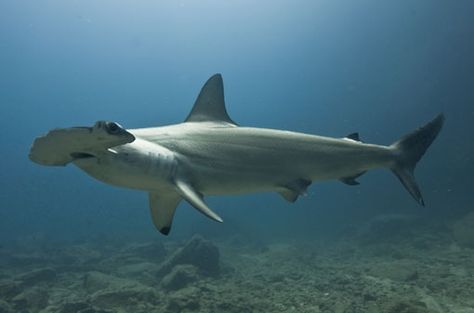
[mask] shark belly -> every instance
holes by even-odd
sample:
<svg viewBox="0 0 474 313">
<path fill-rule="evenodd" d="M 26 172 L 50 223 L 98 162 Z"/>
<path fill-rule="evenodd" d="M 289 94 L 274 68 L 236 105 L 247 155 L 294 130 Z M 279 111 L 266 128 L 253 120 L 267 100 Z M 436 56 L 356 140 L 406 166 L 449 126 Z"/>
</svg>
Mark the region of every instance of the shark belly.
<svg viewBox="0 0 474 313">
<path fill-rule="evenodd" d="M 139 168 L 123 162 L 120 160 L 112 156 L 102 156 L 100 157 L 93 157 L 75 160 L 73 163 L 82 170 L 92 177 L 104 183 L 121 187 L 144 190 L 149 190 L 156 189 L 156 181 L 150 175 Z"/>
<path fill-rule="evenodd" d="M 176 162 L 172 153 L 166 149 L 149 142 L 138 139 L 133 143 L 110 149 L 106 152 L 93 157 L 81 158 L 74 161 L 73 163 L 85 172 L 100 181 L 113 185 L 123 187 L 150 191 L 168 188 L 171 183 L 172 177 L 176 169 Z"/>
</svg>

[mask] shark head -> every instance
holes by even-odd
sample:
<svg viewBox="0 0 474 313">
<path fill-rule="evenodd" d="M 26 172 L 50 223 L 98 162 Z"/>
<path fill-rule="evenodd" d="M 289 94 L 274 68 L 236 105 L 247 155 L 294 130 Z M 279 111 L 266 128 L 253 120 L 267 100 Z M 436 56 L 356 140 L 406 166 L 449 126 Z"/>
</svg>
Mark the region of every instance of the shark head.
<svg viewBox="0 0 474 313">
<path fill-rule="evenodd" d="M 59 128 L 51 130 L 46 134 L 35 139 L 29 153 L 29 158 L 33 161 L 39 164 L 46 165 L 63 166 L 79 158 L 88 158 L 115 146 L 122 145 L 133 142 L 136 138 L 132 134 L 117 123 L 106 121 L 98 121 L 91 127 L 81 127 Z"/>
</svg>

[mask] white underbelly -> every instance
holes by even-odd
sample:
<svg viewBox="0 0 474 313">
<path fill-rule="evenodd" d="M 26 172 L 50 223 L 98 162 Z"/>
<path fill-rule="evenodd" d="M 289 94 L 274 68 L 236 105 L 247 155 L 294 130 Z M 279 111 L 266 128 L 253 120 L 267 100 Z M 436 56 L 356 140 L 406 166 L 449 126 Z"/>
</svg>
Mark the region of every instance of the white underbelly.
<svg viewBox="0 0 474 313">
<path fill-rule="evenodd" d="M 95 158 L 89 158 L 85 159 L 81 159 L 74 161 L 74 164 L 91 176 L 102 182 L 113 185 L 128 188 L 144 190 L 154 190 L 160 188 L 160 181 L 144 168 L 142 168 L 138 165 L 131 166 L 118 162 L 104 162 L 102 160 Z"/>
</svg>

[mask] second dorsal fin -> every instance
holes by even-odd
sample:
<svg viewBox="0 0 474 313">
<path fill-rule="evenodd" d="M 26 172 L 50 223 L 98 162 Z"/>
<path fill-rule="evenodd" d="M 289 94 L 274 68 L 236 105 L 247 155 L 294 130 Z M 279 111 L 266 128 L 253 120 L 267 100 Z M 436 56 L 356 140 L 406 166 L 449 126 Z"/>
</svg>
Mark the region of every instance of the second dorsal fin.
<svg viewBox="0 0 474 313">
<path fill-rule="evenodd" d="M 359 135 L 359 133 L 357 132 L 353 132 L 355 133 L 352 133 L 346 136 L 345 138 L 351 139 L 357 141 L 361 141 Z"/>
<path fill-rule="evenodd" d="M 225 105 L 224 97 L 223 82 L 221 74 L 215 74 L 204 84 L 195 102 L 192 110 L 184 122 L 209 122 L 207 121 L 226 123 L 236 125 L 236 124 L 229 116 L 226 110 Z"/>
</svg>

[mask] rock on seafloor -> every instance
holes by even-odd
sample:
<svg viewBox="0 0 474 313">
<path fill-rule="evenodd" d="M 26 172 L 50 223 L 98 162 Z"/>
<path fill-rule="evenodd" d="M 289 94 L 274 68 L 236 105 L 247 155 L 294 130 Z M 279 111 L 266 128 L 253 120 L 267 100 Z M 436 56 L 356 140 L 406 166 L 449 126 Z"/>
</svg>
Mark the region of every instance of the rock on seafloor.
<svg viewBox="0 0 474 313">
<path fill-rule="evenodd" d="M 13 313 L 13 309 L 11 307 L 6 301 L 2 300 L 0 300 L 0 313 Z"/>
<path fill-rule="evenodd" d="M 410 236 L 417 221 L 417 216 L 396 214 L 390 214 L 386 215 L 380 215 L 371 219 L 363 226 L 359 228 L 356 235 L 361 242 L 367 243 L 378 242 L 382 239 L 386 241 L 399 241 L 403 238 L 411 237 Z"/>
<path fill-rule="evenodd" d="M 85 290 L 90 294 L 89 298 L 90 302 L 94 307 L 105 308 L 124 307 L 136 305 L 138 303 L 142 302 L 157 305 L 159 298 L 154 289 L 137 281 L 118 277 L 100 272 L 89 272 L 84 277 L 84 281 L 83 285 Z"/>
<path fill-rule="evenodd" d="M 38 312 L 47 306 L 49 297 L 48 289 L 48 285 L 55 283 L 57 279 L 57 275 L 55 270 L 51 268 L 40 268 L 19 274 L 10 279 L 0 281 L 0 312 Z"/>
<path fill-rule="evenodd" d="M 185 288 L 173 294 L 168 297 L 166 307 L 166 312 L 169 313 L 194 312 L 199 312 L 200 306 L 200 293 L 198 289 L 193 287 Z"/>
<path fill-rule="evenodd" d="M 173 268 L 171 272 L 164 277 L 161 282 L 161 286 L 166 290 L 176 290 L 180 289 L 184 287 L 190 283 L 199 280 L 198 268 L 193 265 L 187 264 L 180 264 L 182 265 L 177 265 Z"/>
<path fill-rule="evenodd" d="M 83 285 L 85 289 L 88 293 L 94 293 L 100 290 L 117 288 L 120 287 L 132 287 L 138 284 L 138 282 L 125 279 L 117 277 L 111 275 L 96 271 L 92 271 L 84 275 Z"/>
<path fill-rule="evenodd" d="M 470 212 L 459 219 L 452 224 L 452 228 L 453 236 L 460 246 L 468 247 L 470 248 L 474 248 L 474 212 Z"/>
<path fill-rule="evenodd" d="M 16 312 L 30 311 L 37 312 L 46 307 L 48 303 L 49 296 L 48 292 L 46 288 L 36 287 L 26 289 L 21 293 L 12 298 L 11 302 Z"/>
<path fill-rule="evenodd" d="M 20 287 L 20 283 L 10 280 L 2 280 L 4 281 L 0 281 L 0 299 L 7 300 L 9 300 L 21 292 L 22 288 Z"/>
<path fill-rule="evenodd" d="M 42 268 L 34 270 L 19 275 L 14 279 L 22 283 L 22 285 L 27 286 L 32 286 L 41 283 L 45 283 L 52 282 L 56 279 L 57 275 L 55 270 L 51 268 Z"/>
<path fill-rule="evenodd" d="M 163 249 L 160 243 L 132 243 L 101 245 L 81 243 L 55 247 L 54 253 L 48 260 L 48 251 L 34 250 L 35 255 L 40 255 L 46 263 L 3 263 L 0 268 L 0 313 L 156 313 L 227 312 L 231 313 L 256 312 L 289 313 L 293 312 L 346 313 L 473 313 L 474 301 L 472 297 L 474 268 L 474 250 L 454 239 L 452 226 L 456 221 L 441 229 L 435 225 L 430 233 L 414 219 L 397 216 L 386 217 L 370 221 L 369 226 L 350 239 L 317 240 L 313 237 L 304 242 L 275 242 L 266 244 L 266 249 L 257 249 L 251 245 L 235 245 L 219 238 L 218 245 L 197 235 L 186 242 L 169 240 Z M 423 250 L 413 243 L 420 238 L 434 238 L 434 232 L 441 238 Z M 371 232 L 380 235 L 380 240 L 368 241 Z M 84 259 L 79 252 L 75 258 L 70 258 L 71 251 L 84 251 Z M 29 255 L 18 248 L 14 253 Z"/>
<path fill-rule="evenodd" d="M 164 246 L 161 242 L 149 242 L 147 243 L 135 243 L 128 246 L 124 249 L 122 254 L 140 258 L 145 259 L 156 262 L 160 261 L 166 256 L 167 252 Z"/>
<path fill-rule="evenodd" d="M 183 264 L 188 264 L 193 265 L 198 269 L 201 274 L 208 276 L 217 276 L 220 271 L 220 266 L 219 262 L 220 256 L 218 248 L 210 241 L 198 235 L 194 235 L 185 245 L 185 246 L 179 249 L 166 260 L 161 266 L 157 273 L 157 277 L 162 277 L 171 271 L 176 265 Z"/>
<path fill-rule="evenodd" d="M 136 285 L 130 286 L 118 286 L 114 288 L 109 288 L 98 291 L 92 295 L 90 301 L 95 307 L 108 309 L 118 307 L 124 308 L 133 311 L 135 306 L 139 305 L 153 307 L 160 303 L 160 298 L 157 293 L 153 288 L 137 283 Z"/>
</svg>

